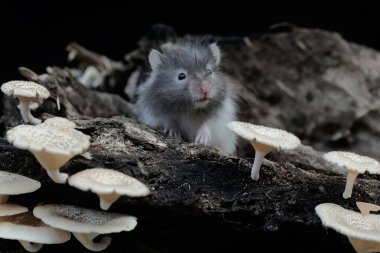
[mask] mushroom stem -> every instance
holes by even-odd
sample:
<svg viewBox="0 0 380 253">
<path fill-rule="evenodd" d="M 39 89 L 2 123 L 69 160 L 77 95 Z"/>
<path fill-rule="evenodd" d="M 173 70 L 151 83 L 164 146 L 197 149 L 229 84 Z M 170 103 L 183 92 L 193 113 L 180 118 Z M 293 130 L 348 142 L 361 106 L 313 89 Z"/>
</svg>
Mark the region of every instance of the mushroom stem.
<svg viewBox="0 0 380 253">
<path fill-rule="evenodd" d="M 111 205 L 118 199 L 119 199 L 120 195 L 113 193 L 109 194 L 99 194 L 100 201 L 100 205 L 101 209 L 106 210 L 108 210 Z"/>
<path fill-rule="evenodd" d="M 19 241 L 22 246 L 23 246 L 26 251 L 31 252 L 36 252 L 40 250 L 43 246 L 43 244 L 37 243 L 33 243 L 28 241 L 20 240 Z"/>
<path fill-rule="evenodd" d="M 380 250 L 380 243 L 376 242 L 358 239 L 359 238 L 348 237 L 349 240 L 356 252 L 360 253 L 375 252 L 379 252 Z"/>
<path fill-rule="evenodd" d="M 56 102 L 58 111 L 62 110 L 61 109 L 60 104 L 60 99 L 59 94 L 57 91 L 57 95 Z"/>
<path fill-rule="evenodd" d="M 6 195 L 0 194 L 0 204 L 3 204 L 7 202 L 9 197 L 9 195 Z"/>
<path fill-rule="evenodd" d="M 259 150 L 256 150 L 255 155 L 254 163 L 252 167 L 251 174 L 251 178 L 256 181 L 259 179 L 259 174 L 262 163 L 264 157 L 268 154 Z"/>
<path fill-rule="evenodd" d="M 351 197 L 354 183 L 359 173 L 355 171 L 349 170 L 347 172 L 347 178 L 346 183 L 345 190 L 343 194 L 343 198 L 346 199 Z"/>
<path fill-rule="evenodd" d="M 107 236 L 103 237 L 99 242 L 95 243 L 93 241 L 94 238 L 100 234 L 96 233 L 73 233 L 73 234 L 82 245 L 86 248 L 92 251 L 101 251 L 105 249 L 109 246 L 111 242 L 111 238 Z"/>
<path fill-rule="evenodd" d="M 26 97 L 19 96 L 18 99 L 20 103 L 18 107 L 20 111 L 22 117 L 25 123 L 27 123 L 29 122 L 34 125 L 37 125 L 41 123 L 41 120 L 36 118 L 31 114 L 30 109 L 30 99 Z"/>
<path fill-rule="evenodd" d="M 380 211 L 380 206 L 374 204 L 363 202 L 356 202 L 356 204 L 362 215 L 367 215 L 371 212 L 375 212 Z"/>
<path fill-rule="evenodd" d="M 49 176 L 54 182 L 63 184 L 66 183 L 68 176 L 66 173 L 62 173 L 59 171 L 60 167 L 73 157 L 73 155 L 57 155 L 53 157 L 46 152 L 42 151 L 35 151 L 31 153 L 33 153 L 42 166 L 47 172 Z"/>
<path fill-rule="evenodd" d="M 65 173 L 61 173 L 59 170 L 46 170 L 49 176 L 55 183 L 64 184 L 66 183 L 68 176 L 69 175 Z"/>
<path fill-rule="evenodd" d="M 264 144 L 259 143 L 255 141 L 250 142 L 253 146 L 255 150 L 255 156 L 254 163 L 252 167 L 251 174 L 251 178 L 256 181 L 259 179 L 259 174 L 262 162 L 265 156 L 273 150 L 273 147 L 268 146 Z"/>
</svg>

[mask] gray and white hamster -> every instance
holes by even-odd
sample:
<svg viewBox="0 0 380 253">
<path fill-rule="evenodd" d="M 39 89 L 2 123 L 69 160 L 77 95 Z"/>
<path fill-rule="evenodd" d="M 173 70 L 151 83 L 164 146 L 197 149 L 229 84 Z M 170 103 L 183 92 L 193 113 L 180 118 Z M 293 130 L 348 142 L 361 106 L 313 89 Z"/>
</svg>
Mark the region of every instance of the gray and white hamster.
<svg viewBox="0 0 380 253">
<path fill-rule="evenodd" d="M 181 137 L 187 141 L 217 146 L 232 155 L 235 151 L 237 136 L 225 125 L 229 122 L 235 120 L 237 108 L 235 101 L 235 91 L 229 78 L 220 71 L 219 66 L 221 59 L 221 53 L 219 47 L 214 43 L 210 44 L 200 39 L 184 39 L 174 44 L 168 43 L 161 47 L 162 53 L 154 49 L 149 52 L 149 62 L 152 69 L 148 78 L 138 88 L 135 112 L 139 121 L 151 127 L 159 130 L 172 137 Z"/>
</svg>

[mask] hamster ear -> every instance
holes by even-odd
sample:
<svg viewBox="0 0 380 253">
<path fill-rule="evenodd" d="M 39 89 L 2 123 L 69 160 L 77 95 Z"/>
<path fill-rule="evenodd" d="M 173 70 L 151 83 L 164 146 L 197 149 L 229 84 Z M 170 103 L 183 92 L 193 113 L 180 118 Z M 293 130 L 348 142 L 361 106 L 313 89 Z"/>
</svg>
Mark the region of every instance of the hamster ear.
<svg viewBox="0 0 380 253">
<path fill-rule="evenodd" d="M 211 43 L 213 44 L 209 44 L 211 45 L 209 46 L 213 56 L 214 56 L 216 63 L 216 65 L 219 65 L 221 57 L 221 53 L 219 47 L 215 44 L 217 43 Z"/>
<path fill-rule="evenodd" d="M 161 53 L 158 51 L 154 49 L 153 48 L 150 52 L 148 57 L 150 65 L 151 65 L 152 70 L 155 70 L 161 63 Z"/>
</svg>

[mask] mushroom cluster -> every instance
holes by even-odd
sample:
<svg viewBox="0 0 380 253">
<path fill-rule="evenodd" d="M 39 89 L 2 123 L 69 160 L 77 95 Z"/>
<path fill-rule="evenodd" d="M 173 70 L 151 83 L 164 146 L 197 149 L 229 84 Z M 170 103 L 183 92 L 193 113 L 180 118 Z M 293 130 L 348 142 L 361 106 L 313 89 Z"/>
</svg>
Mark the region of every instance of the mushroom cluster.
<svg viewBox="0 0 380 253">
<path fill-rule="evenodd" d="M 322 221 L 323 225 L 334 229 L 339 232 L 348 236 L 350 242 L 358 253 L 370 252 L 380 252 L 380 215 L 374 215 L 369 213 L 375 211 L 380 211 L 380 206 L 374 204 L 362 202 L 357 202 L 360 213 L 345 209 L 335 204 L 327 203 L 318 205 L 315 209 L 317 214 Z M 297 137 L 283 130 L 242 122 L 233 121 L 228 123 L 228 127 L 237 134 L 251 143 L 256 151 L 254 161 L 251 172 L 251 178 L 258 181 L 260 168 L 264 157 L 275 149 L 280 150 L 287 150 L 296 149 L 301 143 Z M 351 197 L 354 183 L 357 176 L 361 173 L 367 172 L 371 174 L 380 174 L 380 163 L 372 158 L 349 152 L 333 151 L 325 154 L 322 158 L 336 167 L 332 171 L 347 175 L 346 186 L 342 197 L 346 199 Z"/>
<path fill-rule="evenodd" d="M 36 252 L 41 249 L 43 244 L 63 243 L 69 240 L 71 232 L 87 249 L 94 251 L 100 251 L 105 249 L 111 244 L 111 237 L 103 237 L 98 243 L 92 240 L 99 235 L 133 230 L 137 226 L 137 221 L 136 217 L 121 214 L 99 211 L 68 205 L 48 205 L 38 206 L 34 208 L 33 212 L 28 212 L 28 208 L 13 204 L 4 204 L 8 198 L 8 195 L 25 193 L 37 190 L 41 185 L 39 182 L 16 174 L 0 171 L 0 189 L 2 198 L 2 204 L 0 204 L 0 238 L 18 240 L 25 249 L 30 252 Z M 109 194 L 127 194 L 134 197 L 141 196 L 146 196 L 149 192 L 145 185 L 133 178 L 116 171 L 99 168 L 87 170 L 73 178 L 76 185 L 83 189 L 82 182 L 85 187 L 92 182 L 81 181 L 89 176 L 89 181 L 94 180 L 95 184 L 98 184 L 98 190 L 103 188 Z M 112 179 L 115 179 L 116 186 L 112 186 Z"/>
<path fill-rule="evenodd" d="M 72 233 L 88 250 L 99 251 L 106 249 L 111 242 L 111 237 L 103 237 L 98 243 L 92 240 L 99 235 L 133 230 L 137 224 L 136 217 L 114 213 L 110 213 L 72 206 L 64 205 L 46 205 L 34 207 L 33 212 L 28 212 L 28 208 L 15 204 L 7 203 L 9 195 L 21 194 L 35 191 L 42 186 L 39 182 L 24 176 L 0 170 L 0 238 L 18 240 L 25 249 L 30 252 L 36 252 L 41 249 L 43 244 L 64 243 L 70 239 Z M 90 146 L 90 137 L 75 129 L 76 124 L 68 119 L 59 117 L 49 118 L 42 123 L 30 114 L 29 105 L 46 97 L 45 88 L 32 82 L 8 82 L 0 88 L 5 94 L 17 96 L 20 102 L 20 110 L 25 122 L 29 122 L 35 125 L 19 125 L 7 131 L 6 136 L 9 142 L 18 148 L 30 150 L 55 183 L 66 183 L 68 175 L 59 171 L 64 164 L 76 155 L 83 154 Z M 102 168 L 94 168 L 79 172 L 71 177 L 69 181 L 70 185 L 85 191 L 90 190 L 98 194 L 102 209 L 106 210 L 123 194 L 134 198 L 149 195 L 149 189 L 142 183 L 134 178 L 114 170 Z M 28 93 L 34 93 L 34 97 Z M 24 97 L 30 97 L 29 101 Z"/>
</svg>

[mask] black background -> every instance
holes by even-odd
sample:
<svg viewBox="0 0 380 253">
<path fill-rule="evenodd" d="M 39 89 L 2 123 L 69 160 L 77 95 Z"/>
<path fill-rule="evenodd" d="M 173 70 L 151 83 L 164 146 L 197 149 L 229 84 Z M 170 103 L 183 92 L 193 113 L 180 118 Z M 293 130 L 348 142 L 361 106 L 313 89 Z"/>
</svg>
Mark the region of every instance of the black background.
<svg viewBox="0 0 380 253">
<path fill-rule="evenodd" d="M 78 1 L 52 1 L 45 3 L 30 1 L 21 2 L 9 1 L 1 1 L 0 6 L 1 55 L 0 63 L 0 83 L 17 78 L 21 78 L 17 71 L 17 66 L 26 66 L 40 73 L 44 71 L 44 67 L 48 65 L 65 66 L 66 62 L 66 53 L 64 49 L 69 42 L 76 41 L 90 49 L 109 56 L 120 61 L 126 53 L 134 49 L 139 38 L 144 35 L 148 28 L 155 23 L 164 23 L 173 26 L 179 34 L 198 34 L 209 33 L 219 35 L 259 35 L 267 31 L 271 25 L 286 21 L 302 27 L 314 27 L 338 32 L 348 40 L 375 48 L 380 49 L 379 9 L 374 4 L 358 3 L 326 3 L 305 1 L 297 4 L 272 1 L 263 1 L 259 2 L 251 1 L 232 1 L 221 3 L 184 1 L 170 2 L 150 1 L 126 2 L 94 1 L 85 3 Z"/>
</svg>

